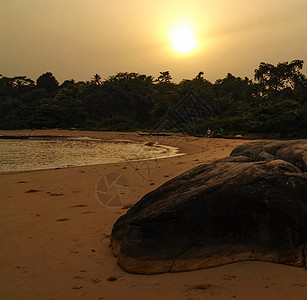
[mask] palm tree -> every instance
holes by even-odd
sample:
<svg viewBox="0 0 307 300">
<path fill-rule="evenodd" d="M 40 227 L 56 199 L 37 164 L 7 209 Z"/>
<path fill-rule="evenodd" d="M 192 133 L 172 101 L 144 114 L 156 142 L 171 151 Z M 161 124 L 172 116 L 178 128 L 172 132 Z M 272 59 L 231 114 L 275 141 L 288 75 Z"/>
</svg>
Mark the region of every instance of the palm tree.
<svg viewBox="0 0 307 300">
<path fill-rule="evenodd" d="M 160 72 L 160 76 L 158 77 L 156 81 L 160 83 L 170 83 L 172 79 L 172 78 L 169 71 L 163 71 L 165 72 Z"/>
<path fill-rule="evenodd" d="M 102 83 L 101 79 L 102 79 L 100 75 L 99 74 L 95 74 L 91 81 L 92 84 L 95 85 L 101 85 Z"/>
<path fill-rule="evenodd" d="M 203 79 L 204 72 L 202 71 L 200 71 L 196 77 L 198 79 Z"/>
</svg>

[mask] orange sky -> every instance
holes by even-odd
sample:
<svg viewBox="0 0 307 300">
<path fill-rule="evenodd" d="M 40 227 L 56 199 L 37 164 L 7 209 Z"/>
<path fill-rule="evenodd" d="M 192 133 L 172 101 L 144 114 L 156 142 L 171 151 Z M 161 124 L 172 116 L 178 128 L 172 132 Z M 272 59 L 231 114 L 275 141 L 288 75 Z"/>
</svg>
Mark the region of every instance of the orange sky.
<svg viewBox="0 0 307 300">
<path fill-rule="evenodd" d="M 213 82 L 219 78 L 224 78 L 228 72 L 236 76 L 252 78 L 254 69 L 263 61 L 273 63 L 302 59 L 306 62 L 304 68 L 304 74 L 307 68 L 307 0 L 301 0 L 209 0 L 175 0 L 64 0 L 0 0 L 0 74 L 7 76 L 26 75 L 33 79 L 48 71 L 52 72 L 61 83 L 64 79 L 89 80 L 96 72 L 105 78 L 118 72 L 137 72 L 157 77 L 160 71 L 169 70 L 175 82 L 195 77 L 199 71 L 204 71 L 206 78 Z M 190 23 L 194 28 L 198 43 L 197 49 L 186 55 L 180 55 L 171 48 L 169 37 L 172 27 L 181 22 Z"/>
</svg>

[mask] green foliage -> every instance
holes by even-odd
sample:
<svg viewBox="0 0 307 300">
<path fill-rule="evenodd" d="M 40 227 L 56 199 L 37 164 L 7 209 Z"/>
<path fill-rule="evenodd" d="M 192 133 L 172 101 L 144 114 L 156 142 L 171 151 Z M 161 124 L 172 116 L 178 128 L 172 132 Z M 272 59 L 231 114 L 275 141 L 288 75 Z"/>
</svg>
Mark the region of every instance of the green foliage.
<svg viewBox="0 0 307 300">
<path fill-rule="evenodd" d="M 44 89 L 50 93 L 53 93 L 57 91 L 59 83 L 58 82 L 51 72 L 48 72 L 43 74 L 37 79 L 36 84 L 38 88 L 40 88 Z"/>
<path fill-rule="evenodd" d="M 306 80 L 306 76 L 299 71 L 303 68 L 303 60 L 294 60 L 290 63 L 287 62 L 279 63 L 275 66 L 271 64 L 267 63 L 261 62 L 258 69 L 255 70 L 255 80 L 261 85 L 263 93 L 270 94 L 271 91 L 274 91 L 275 95 L 280 91 L 288 87 L 294 88 L 295 87 L 302 82 Z"/>
<path fill-rule="evenodd" d="M 179 85 L 179 90 L 180 94 L 182 97 L 189 93 L 190 92 L 192 92 L 196 94 L 201 98 L 206 99 L 207 102 L 211 104 L 213 103 L 215 96 L 214 85 L 203 77 L 203 72 L 199 72 L 199 73 L 196 77 L 191 80 L 182 80 Z"/>
<path fill-rule="evenodd" d="M 95 74 L 89 82 L 76 82 L 72 80 L 66 80 L 60 85 L 52 73 L 48 72 L 41 75 L 36 82 L 24 76 L 18 76 L 11 78 L 0 75 L 0 129 L 40 128 L 65 128 L 76 127 L 81 129 L 126 131 L 135 130 L 149 130 L 156 127 L 160 120 L 166 119 L 165 129 L 172 132 L 181 131 L 203 136 L 210 127 L 216 134 L 222 127 L 225 134 L 264 134 L 273 133 L 283 138 L 307 138 L 307 78 L 301 72 L 304 63 L 300 59 L 289 62 L 280 63 L 275 66 L 267 63 L 261 63 L 255 71 L 255 81 L 244 78 L 236 77 L 229 73 L 225 78 L 216 80 L 214 84 L 204 78 L 204 72 L 200 72 L 192 79 L 186 79 L 177 84 L 173 82 L 169 71 L 161 72 L 157 79 L 143 74 L 122 72 L 103 80 L 99 74 Z M 184 118 L 181 125 L 171 121 L 172 111 L 190 91 L 202 99 L 212 108 L 214 113 L 212 116 L 194 120 L 194 124 L 185 124 Z M 189 107 L 189 113 L 193 114 L 193 108 Z"/>
</svg>

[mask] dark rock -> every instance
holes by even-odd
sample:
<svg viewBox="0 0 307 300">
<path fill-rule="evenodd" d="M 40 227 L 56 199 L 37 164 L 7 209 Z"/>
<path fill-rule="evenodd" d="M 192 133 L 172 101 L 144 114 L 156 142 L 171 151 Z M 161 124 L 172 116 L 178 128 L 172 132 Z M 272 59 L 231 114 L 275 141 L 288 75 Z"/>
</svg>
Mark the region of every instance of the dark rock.
<svg viewBox="0 0 307 300">
<path fill-rule="evenodd" d="M 294 165 L 302 170 L 302 171 L 307 172 L 307 140 L 302 140 L 300 141 L 287 143 L 276 152 L 276 154 L 275 158 L 284 160 Z"/>
<path fill-rule="evenodd" d="M 276 141 L 272 142 L 266 141 L 256 142 L 252 142 L 241 145 L 237 147 L 232 151 L 231 156 L 246 156 L 250 158 L 254 161 L 270 161 L 276 159 L 281 159 L 286 161 L 296 166 L 302 170 L 302 171 L 307 172 L 307 140 L 295 140 L 291 141 Z"/>
<path fill-rule="evenodd" d="M 118 257 L 118 264 L 128 272 L 148 274 L 194 270 L 202 268 L 213 267 L 229 263 L 247 260 L 255 260 L 281 263 L 302 267 L 306 265 L 304 251 L 307 238 L 307 176 L 296 167 L 287 162 L 280 160 L 252 162 L 251 158 L 240 156 L 225 159 L 197 167 L 171 180 L 145 196 L 114 224 L 112 232 L 112 245 L 114 254 Z M 266 143 L 255 147 L 269 146 L 267 153 L 274 155 L 281 145 L 270 146 Z"/>
<path fill-rule="evenodd" d="M 285 142 L 283 141 L 272 142 L 266 141 L 262 141 L 258 142 L 249 142 L 241 145 L 237 147 L 231 152 L 230 156 L 246 156 L 250 158 L 254 161 L 267 160 L 271 160 L 275 159 L 276 152 L 283 146 Z M 272 159 L 264 159 L 266 155 Z"/>
</svg>

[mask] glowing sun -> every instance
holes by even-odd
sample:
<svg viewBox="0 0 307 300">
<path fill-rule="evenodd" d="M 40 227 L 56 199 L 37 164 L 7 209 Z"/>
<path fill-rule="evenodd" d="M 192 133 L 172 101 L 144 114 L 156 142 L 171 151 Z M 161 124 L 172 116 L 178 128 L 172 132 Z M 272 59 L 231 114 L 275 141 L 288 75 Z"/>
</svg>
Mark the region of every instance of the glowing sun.
<svg viewBox="0 0 307 300">
<path fill-rule="evenodd" d="M 170 35 L 170 39 L 172 44 L 172 48 L 176 51 L 180 53 L 188 53 L 195 49 L 197 46 L 198 42 L 195 37 L 195 33 L 193 29 L 193 27 L 188 24 L 179 24 L 172 28 Z"/>
</svg>

